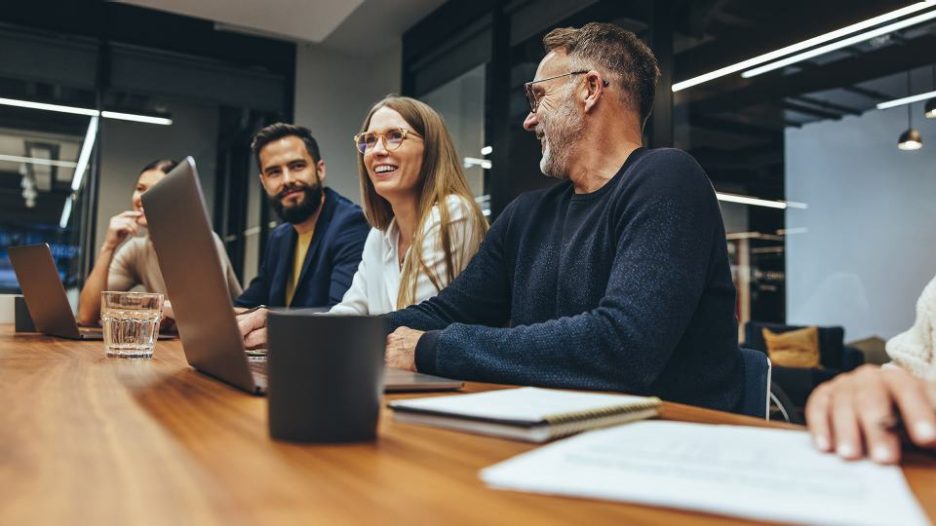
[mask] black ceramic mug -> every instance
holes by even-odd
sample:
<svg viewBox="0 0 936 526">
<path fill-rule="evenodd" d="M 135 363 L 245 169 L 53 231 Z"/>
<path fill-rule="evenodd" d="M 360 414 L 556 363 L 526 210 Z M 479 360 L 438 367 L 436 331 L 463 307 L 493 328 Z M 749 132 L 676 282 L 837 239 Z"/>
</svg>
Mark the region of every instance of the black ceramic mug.
<svg viewBox="0 0 936 526">
<path fill-rule="evenodd" d="M 268 410 L 270 435 L 276 439 L 299 442 L 334 443 L 375 440 L 383 386 L 385 323 L 382 318 L 366 316 L 326 316 L 300 311 L 270 311 L 268 317 Z"/>
</svg>

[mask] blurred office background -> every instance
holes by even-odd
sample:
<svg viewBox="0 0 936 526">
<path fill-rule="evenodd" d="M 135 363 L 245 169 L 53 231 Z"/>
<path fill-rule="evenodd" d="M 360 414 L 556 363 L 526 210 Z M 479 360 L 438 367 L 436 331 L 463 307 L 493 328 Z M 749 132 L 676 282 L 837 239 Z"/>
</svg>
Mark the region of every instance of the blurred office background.
<svg viewBox="0 0 936 526">
<path fill-rule="evenodd" d="M 892 337 L 912 324 L 915 298 L 936 269 L 936 119 L 924 116 L 930 97 L 888 107 L 891 100 L 936 91 L 936 3 L 900 1 L 588 0 L 350 0 L 342 2 L 127 0 L 116 2 L 38 0 L 7 5 L 0 14 L 0 235 L 0 288 L 14 292 L 18 287 L 5 256 L 7 245 L 49 241 L 67 287 L 79 287 L 93 260 L 111 215 L 127 208 L 139 168 L 155 158 L 195 156 L 211 217 L 243 282 L 254 276 L 268 230 L 278 220 L 266 204 L 247 144 L 254 129 L 281 119 L 311 127 L 328 165 L 328 185 L 352 199 L 360 201 L 352 140 L 369 105 L 392 91 L 423 99 L 443 113 L 459 147 L 473 192 L 493 219 L 518 192 L 556 183 L 538 173 L 539 145 L 520 125 L 528 109 L 521 85 L 532 78 L 542 53 L 541 38 L 551 28 L 601 20 L 619 24 L 641 35 L 660 58 L 663 76 L 645 139 L 651 147 L 674 146 L 691 152 L 705 168 L 721 198 L 742 321 L 843 327 L 845 341 Z M 719 75 L 717 70 L 842 28 L 850 30 L 804 46 L 807 56 L 785 63 L 766 60 Z M 17 106 L 17 100 L 89 110 L 70 113 Z M 923 145 L 898 141 L 913 128 Z M 118 118 L 89 116 L 98 110 L 128 114 Z"/>
</svg>

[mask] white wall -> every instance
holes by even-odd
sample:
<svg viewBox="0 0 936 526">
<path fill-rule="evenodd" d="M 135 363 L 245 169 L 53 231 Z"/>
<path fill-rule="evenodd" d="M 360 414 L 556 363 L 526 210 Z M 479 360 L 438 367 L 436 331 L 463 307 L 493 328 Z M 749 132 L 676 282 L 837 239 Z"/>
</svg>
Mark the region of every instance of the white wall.
<svg viewBox="0 0 936 526">
<path fill-rule="evenodd" d="M 881 111 L 873 110 L 859 117 L 847 117 L 840 121 L 827 121 L 787 130 L 785 156 L 787 199 L 808 203 L 808 210 L 787 210 L 786 228 L 808 228 L 806 233 L 789 235 L 786 240 L 787 322 L 794 324 L 844 325 L 848 341 L 876 334 L 887 339 L 907 329 L 913 323 L 915 302 L 924 285 L 936 274 L 936 120 L 922 119 L 922 103 L 913 106 L 914 125 L 923 135 L 925 148 L 911 153 L 897 150 L 897 136 L 907 128 L 906 107 Z"/>
<path fill-rule="evenodd" d="M 309 44 L 299 45 L 297 50 L 295 102 L 295 123 L 310 128 L 318 143 L 327 168 L 326 185 L 357 203 L 361 202 L 356 163 L 356 155 L 352 138 L 359 131 L 361 123 L 372 105 L 387 94 L 400 92 L 401 46 L 397 43 L 387 47 L 385 52 L 374 58 L 357 58 Z M 385 45 L 376 41 L 373 45 Z"/>
<path fill-rule="evenodd" d="M 96 222 L 97 226 L 94 251 L 96 255 L 104 238 L 111 217 L 131 208 L 131 195 L 142 167 L 154 160 L 164 158 L 179 160 L 189 155 L 195 157 L 210 216 L 213 209 L 216 160 L 216 142 L 218 135 L 218 108 L 172 102 L 170 109 L 174 121 L 172 126 L 163 126 L 108 119 L 103 119 L 101 125 L 101 174 L 99 200 Z"/>
</svg>

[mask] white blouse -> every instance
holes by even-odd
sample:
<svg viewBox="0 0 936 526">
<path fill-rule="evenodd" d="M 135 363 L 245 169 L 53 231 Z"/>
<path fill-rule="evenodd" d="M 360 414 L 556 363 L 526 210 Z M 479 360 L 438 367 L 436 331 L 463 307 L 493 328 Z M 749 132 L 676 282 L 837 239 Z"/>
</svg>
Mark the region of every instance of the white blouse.
<svg viewBox="0 0 936 526">
<path fill-rule="evenodd" d="M 379 315 L 398 310 L 396 305 L 401 279 L 399 251 L 399 231 L 395 218 L 384 232 L 372 227 L 365 243 L 361 262 L 350 287 L 340 303 L 331 308 L 328 314 L 357 315 Z M 450 222 L 449 229 L 456 276 L 466 266 L 477 250 L 482 234 L 474 231 L 474 223 L 471 219 L 471 208 L 464 199 L 456 195 L 449 195 L 446 199 Z M 427 267 L 433 271 L 444 287 L 449 283 L 445 265 L 445 254 L 441 247 L 440 235 L 441 229 L 441 215 L 437 205 L 431 212 L 424 225 L 423 259 Z M 415 304 L 434 296 L 439 292 L 425 272 L 420 272 L 417 277 Z"/>
</svg>

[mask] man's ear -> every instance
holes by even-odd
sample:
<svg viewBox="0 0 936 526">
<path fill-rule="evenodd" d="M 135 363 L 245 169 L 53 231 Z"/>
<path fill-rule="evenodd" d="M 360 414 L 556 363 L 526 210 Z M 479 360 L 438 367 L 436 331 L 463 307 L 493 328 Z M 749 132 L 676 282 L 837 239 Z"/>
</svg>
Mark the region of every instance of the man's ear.
<svg viewBox="0 0 936 526">
<path fill-rule="evenodd" d="M 605 88 L 605 82 L 597 72 L 593 70 L 587 73 L 584 87 L 585 91 L 584 110 L 587 114 L 595 107 L 602 96 Z"/>
<path fill-rule="evenodd" d="M 326 166 L 325 161 L 322 159 L 316 163 L 318 174 L 321 184 L 325 185 L 324 184 L 326 177 Z"/>
</svg>

